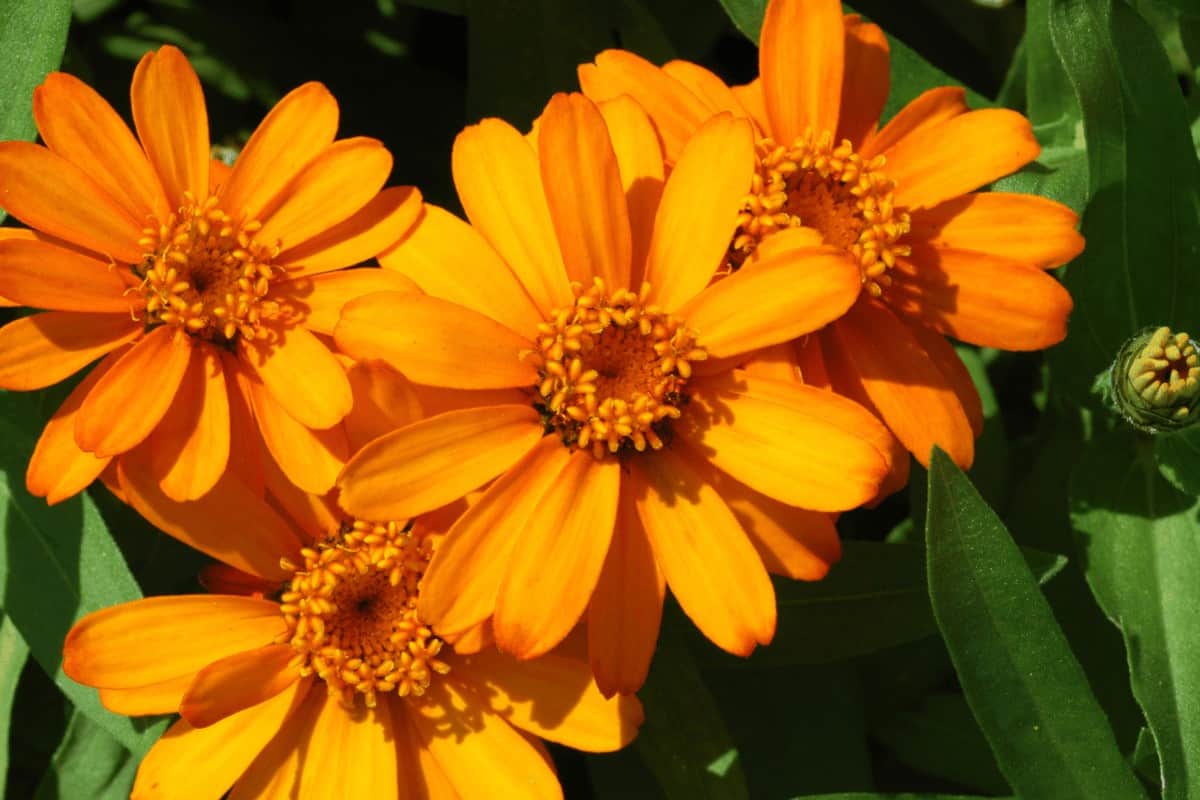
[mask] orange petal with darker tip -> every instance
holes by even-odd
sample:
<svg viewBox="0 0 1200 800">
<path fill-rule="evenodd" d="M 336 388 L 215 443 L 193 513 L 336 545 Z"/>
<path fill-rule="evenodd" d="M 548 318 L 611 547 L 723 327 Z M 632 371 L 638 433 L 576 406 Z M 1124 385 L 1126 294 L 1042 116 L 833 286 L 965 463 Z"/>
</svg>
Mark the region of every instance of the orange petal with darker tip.
<svg viewBox="0 0 1200 800">
<path fill-rule="evenodd" d="M 627 205 L 617 161 L 604 119 L 593 102 L 579 94 L 557 94 L 550 101 L 541 118 L 539 141 L 539 161 L 542 185 L 569 279 L 589 287 L 594 277 L 602 278 L 612 289 L 629 287 L 632 243 Z"/>
<path fill-rule="evenodd" d="M 597 460 L 588 450 L 577 450 L 520 529 L 499 589 L 493 626 L 497 647 L 524 660 L 543 655 L 560 643 L 586 610 L 606 556 L 615 521 L 621 478 L 621 465 L 614 459 Z"/>
<path fill-rule="evenodd" d="M 1084 249 L 1084 240 L 1077 230 L 1078 216 L 1067 206 L 1039 196 L 996 192 L 984 192 L 965 195 L 913 213 L 908 240 L 937 248 L 975 251 L 1008 259 L 1044 269 L 1060 266 L 1075 258 Z"/>
<path fill-rule="evenodd" d="M 279 286 L 278 294 L 287 298 L 289 304 L 296 308 L 301 316 L 303 326 L 312 331 L 326 335 L 332 336 L 338 322 L 342 309 L 348 302 L 372 293 L 395 291 L 421 291 L 412 280 L 397 272 L 370 267 L 363 267 L 326 273 L 290 280 Z"/>
<path fill-rule="evenodd" d="M 936 248 L 915 247 L 910 259 L 898 259 L 894 273 L 898 278 L 885 296 L 890 306 L 942 333 L 972 344 L 1021 351 L 1043 349 L 1064 340 L 1073 303 L 1067 290 L 1051 276 L 1036 268 L 1001 257 L 978 252 Z"/>
<path fill-rule="evenodd" d="M 945 450 L 963 469 L 969 468 L 974 454 L 974 437 L 969 421 L 953 387 L 905 325 L 883 306 L 874 302 L 865 301 L 856 305 L 846 318 L 833 326 L 824 342 L 829 348 L 827 359 L 840 363 L 847 372 L 853 371 L 887 426 L 922 464 L 927 465 L 934 444 Z"/>
<path fill-rule="evenodd" d="M 355 516 L 370 519 L 406 519 L 439 507 L 468 493 L 506 470 L 538 443 L 544 433 L 537 412 L 529 405 L 485 407 L 448 412 L 420 421 L 375 440 L 366 446 L 351 459 L 338 479 L 341 490 L 340 503 Z"/>
<path fill-rule="evenodd" d="M 155 52 L 147 53 L 138 64 L 133 77 L 131 91 L 132 111 L 136 129 L 147 156 L 161 182 L 171 210 L 182 206 L 186 192 L 199 202 L 207 197 L 209 188 L 210 143 L 206 106 L 199 80 L 187 59 L 176 47 L 165 45 Z"/>
<path fill-rule="evenodd" d="M 308 82 L 292 90 L 275 105 L 259 125 L 242 150 L 219 191 L 223 207 L 233 216 L 244 215 L 247 220 L 258 219 L 302 169 L 333 143 L 338 126 L 339 112 L 336 100 L 323 84 L 316 82 Z"/>
<path fill-rule="evenodd" d="M 321 430 L 335 426 L 349 411 L 353 400 L 343 367 L 325 344 L 302 326 L 278 329 L 278 339 L 265 344 L 248 344 L 245 339 L 239 339 L 239 359 L 261 380 L 275 402 L 299 423 L 309 428 Z"/>
<path fill-rule="evenodd" d="M 895 182 L 894 199 L 897 206 L 906 206 L 913 209 L 928 208 L 971 191 L 1013 172 L 1037 158 L 1040 148 L 1028 120 L 1019 113 L 1006 109 L 984 109 L 969 112 L 912 133 L 884 152 L 888 177 Z"/>
<path fill-rule="evenodd" d="M 864 22 L 856 15 L 846 15 L 845 20 L 845 61 L 839 119 L 836 140 L 849 139 L 855 147 L 860 146 L 869 134 L 874 131 L 886 103 L 890 88 L 890 47 L 883 31 L 875 24 Z"/>
<path fill-rule="evenodd" d="M 120 262 L 138 263 L 144 254 L 137 241 L 142 237 L 142 225 L 125 211 L 79 168 L 42 146 L 24 142 L 0 142 L 0 186 L 4 186 L 0 201 L 0 207 L 30 227 Z"/>
<path fill-rule="evenodd" d="M 0 328 L 0 387 L 11 390 L 25 391 L 49 386 L 71 375 L 98 358 L 141 336 L 142 328 L 125 314 L 103 314 L 50 311 L 17 319 Z"/>
<path fill-rule="evenodd" d="M 537 155 L 517 130 L 499 119 L 487 119 L 462 131 L 455 140 L 452 153 L 453 177 L 462 206 L 475 229 L 483 235 L 511 268 L 543 315 L 571 303 L 573 299 L 542 184 Z"/>
<path fill-rule="evenodd" d="M 812 129 L 817 134 L 837 131 L 843 83 L 845 36 L 841 4 L 835 0 L 775 0 L 767 5 L 760 38 L 759 65 L 767 113 L 771 124 L 771 136 L 783 146 Z"/>
<path fill-rule="evenodd" d="M 145 440 L 162 419 L 173 403 L 194 351 L 192 341 L 173 326 L 160 326 L 132 347 L 101 379 L 83 402 L 76 419 L 75 436 L 80 447 L 102 458 L 130 450 Z M 147 376 L 153 376 L 153 391 L 146 391 Z"/>
<path fill-rule="evenodd" d="M 136 304 L 125 295 L 127 286 L 109 264 L 79 252 L 34 239 L 7 239 L 0 242 L 0 292 L 20 304 L 40 308 L 67 311 L 109 313 L 130 313 Z"/>
<path fill-rule="evenodd" d="M 100 688 L 132 688 L 156 684 L 184 675 L 194 674 L 213 661 L 235 653 L 269 644 L 287 629 L 277 603 L 255 598 L 214 595 L 185 595 L 147 598 L 103 609 L 89 614 L 76 623 L 66 637 L 63 662 L 64 672 L 79 683 Z"/>
<path fill-rule="evenodd" d="M 876 134 L 868 137 L 859 151 L 865 160 L 889 149 L 908 137 L 931 128 L 945 121 L 965 113 L 969 110 L 965 101 L 965 90 L 961 87 L 936 87 L 922 93 L 903 108 Z"/>
<path fill-rule="evenodd" d="M 489 389 L 532 386 L 537 379 L 536 370 L 520 356 L 521 351 L 533 349 L 531 342 L 487 316 L 449 301 L 417 293 L 388 292 L 375 294 L 352 301 L 345 306 L 335 332 L 335 340 L 342 351 L 357 359 L 370 358 L 382 359 L 416 382 L 459 389 Z"/>
<path fill-rule="evenodd" d="M 497 597 L 517 536 L 551 485 L 561 473 L 569 457 L 569 451 L 553 437 L 545 437 L 493 483 L 453 526 L 438 546 L 423 579 L 418 608 L 419 616 L 447 636 L 456 636 L 469 630 L 493 614 Z"/>
<path fill-rule="evenodd" d="M 637 692 L 645 681 L 658 637 L 665 591 L 665 580 L 657 565 L 646 533 L 637 515 L 632 488 L 627 480 L 622 488 L 614 531 L 605 562 L 590 602 L 587 620 L 588 651 L 591 668 L 599 691 L 606 697 Z"/>
<path fill-rule="evenodd" d="M 666 448 L 632 464 L 636 508 L 664 577 L 684 612 L 711 641 L 731 653 L 746 656 L 759 644 L 768 644 L 774 636 L 776 620 L 775 594 L 766 570 L 735 517 L 713 487 L 703 481 L 680 454 Z"/>
<path fill-rule="evenodd" d="M 76 77 L 60 72 L 52 72 L 33 93 L 33 113 L 41 137 L 48 147 L 84 172 L 135 221 L 165 217 L 168 207 L 163 189 L 142 148 L 120 116 L 100 94 Z"/>
<path fill-rule="evenodd" d="M 295 664 L 296 652 L 287 642 L 236 653 L 212 662 L 197 674 L 181 701 L 179 712 L 184 719 L 195 728 L 207 727 L 247 708 L 259 705 L 281 692 L 300 678 L 299 670 Z"/>
<path fill-rule="evenodd" d="M 738 221 L 738 214 L 749 188 L 756 161 L 749 122 L 723 114 L 712 118 L 691 138 L 666 183 L 656 217 L 646 265 L 645 278 L 651 285 L 651 301 L 672 313 L 705 289 L 721 265 Z"/>
</svg>

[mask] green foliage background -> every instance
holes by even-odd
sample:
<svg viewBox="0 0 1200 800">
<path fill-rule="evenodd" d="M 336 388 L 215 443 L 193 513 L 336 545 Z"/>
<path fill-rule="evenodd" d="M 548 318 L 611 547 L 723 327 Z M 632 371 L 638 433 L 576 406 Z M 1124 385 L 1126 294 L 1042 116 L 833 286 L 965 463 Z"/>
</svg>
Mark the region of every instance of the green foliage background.
<svg viewBox="0 0 1200 800">
<path fill-rule="evenodd" d="M 842 518 L 846 556 L 825 582 L 777 584 L 781 618 L 775 643 L 744 662 L 717 652 L 669 605 L 652 673 L 642 695 L 649 717 L 634 747 L 598 757 L 553 750 L 568 797 L 766 798 L 1012 796 L 1046 798 L 1200 798 L 1200 432 L 1152 438 L 1128 429 L 1090 389 L 1122 341 L 1146 326 L 1200 327 L 1200 90 L 1200 0 L 862 0 L 853 6 L 892 35 L 892 94 L 885 117 L 930 86 L 963 82 L 975 103 L 1012 106 L 1029 115 L 1044 149 L 1039 160 L 994 188 L 1048 195 L 1081 211 L 1089 249 L 1061 274 L 1076 302 L 1069 338 L 1046 355 L 960 349 L 984 399 L 986 427 L 969 477 L 938 455 L 928 475 L 917 469 L 908 493 Z M 527 126 L 553 91 L 575 89 L 574 67 L 607 46 L 624 46 L 660 63 L 676 56 L 704 63 L 733 82 L 754 76 L 762 0 L 275 0 L 4 0 L 0 5 L 0 139 L 33 138 L 29 92 L 57 64 L 93 84 L 127 117 L 129 79 L 138 56 L 165 41 L 182 46 L 205 82 L 215 140 L 237 147 L 275 100 L 303 80 L 323 80 L 342 103 L 342 134 L 378 136 L 396 155 L 393 182 L 417 184 L 430 201 L 457 208 L 448 170 L 451 142 L 461 126 L 490 114 Z M 32 395 L 0 394 L 0 766 L 11 798 L 126 797 L 140 757 L 167 723 L 114 716 L 60 672 L 62 638 L 73 621 L 89 611 L 143 594 L 196 591 L 200 557 L 150 527 L 99 488 L 52 509 L 25 494 L 22 476 L 38 430 L 66 392 L 61 387 Z"/>
</svg>

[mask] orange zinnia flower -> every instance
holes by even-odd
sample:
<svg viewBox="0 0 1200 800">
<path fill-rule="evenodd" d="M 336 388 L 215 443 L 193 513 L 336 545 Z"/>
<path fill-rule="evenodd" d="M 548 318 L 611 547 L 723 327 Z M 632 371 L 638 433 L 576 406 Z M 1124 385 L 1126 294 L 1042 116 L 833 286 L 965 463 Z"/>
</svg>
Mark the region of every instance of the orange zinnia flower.
<svg viewBox="0 0 1200 800">
<path fill-rule="evenodd" d="M 732 88 L 701 66 L 677 60 L 659 68 L 626 51 L 606 51 L 578 71 L 584 92 L 597 101 L 627 93 L 638 101 L 655 121 L 669 160 L 678 156 L 689 135 L 714 113 L 727 112 L 752 120 L 758 132 L 756 177 L 728 252 L 727 267 L 735 270 L 779 232 L 802 225 L 817 231 L 824 242 L 849 252 L 858 264 L 865 292 L 846 315 L 785 354 L 799 365 L 806 383 L 828 386 L 876 410 L 903 445 L 925 465 L 936 443 L 964 467 L 969 466 L 983 421 L 979 398 L 966 370 L 942 333 L 973 344 L 1010 350 L 1038 350 L 1063 340 L 1072 303 L 1065 289 L 1042 270 L 1068 262 L 1083 249 L 1075 214 L 1063 205 L 1032 195 L 971 192 L 1033 161 L 1040 151 L 1027 120 L 1013 110 L 967 110 L 962 88 L 937 88 L 920 95 L 879 131 L 878 121 L 889 91 L 889 48 L 882 30 L 854 15 L 843 16 L 837 0 L 774 0 L 768 6 L 761 35 L 759 80 Z M 909 459 L 894 458 L 897 485 L 904 482 Z M 798 252 L 793 259 L 796 270 L 810 270 L 807 256 Z"/>
<path fill-rule="evenodd" d="M 835 528 L 825 512 L 852 508 L 872 497 L 887 469 L 888 434 L 868 412 L 831 392 L 742 373 L 731 358 L 815 330 L 843 313 L 859 292 L 858 270 L 845 254 L 826 247 L 808 251 L 814 268 L 798 276 L 787 260 L 764 258 L 754 267 L 709 286 L 726 250 L 754 170 L 750 124 L 722 114 L 698 130 L 666 182 L 659 141 L 643 111 L 628 98 L 598 107 L 581 95 L 557 95 L 537 127 L 536 147 L 501 120 L 489 119 L 460 133 L 453 150 L 453 177 L 472 227 L 429 205 L 419 223 L 380 263 L 412 278 L 424 292 L 384 292 L 347 304 L 334 334 L 340 348 L 355 357 L 385 359 L 415 382 L 478 392 L 477 406 L 435 416 L 373 441 L 350 461 L 339 481 L 342 505 L 362 519 L 404 518 L 435 508 L 496 478 L 451 530 L 428 572 L 419 611 L 434 625 L 451 634 L 492 618 L 499 647 L 527 659 L 555 647 L 587 611 L 590 657 L 603 691 L 634 691 L 644 679 L 660 622 L 665 578 L 687 614 L 710 639 L 729 651 L 745 654 L 774 635 L 776 603 L 764 563 L 777 572 L 819 579 L 840 554 Z"/>
<path fill-rule="evenodd" d="M 396 285 L 382 269 L 322 274 L 361 262 L 397 240 L 415 219 L 421 200 L 412 188 L 381 189 L 391 169 L 392 157 L 376 139 L 335 140 L 338 105 L 322 84 L 308 83 L 286 96 L 264 120 L 230 170 L 211 162 L 205 104 L 198 78 L 180 51 L 168 46 L 141 59 L 132 81 L 132 109 L 140 143 L 107 102 L 82 82 L 66 74 L 52 73 L 34 94 L 34 114 L 45 146 L 21 142 L 0 142 L 0 206 L 34 230 L 6 232 L 0 239 L 0 296 L 47 311 L 20 319 L 0 329 L 0 388 L 30 391 L 56 383 L 102 357 L 49 422 L 31 461 L 26 481 L 31 492 L 56 502 L 83 490 L 115 457 L 132 454 L 151 463 L 163 491 L 177 500 L 197 498 L 210 490 L 231 460 L 231 427 L 243 422 L 230 385 L 242 381 L 253 398 L 252 413 L 275 459 L 294 481 L 312 491 L 327 491 L 348 453 L 344 433 L 336 427 L 350 406 L 351 392 L 342 367 L 316 333 L 330 334 L 342 302 L 362 292 Z"/>
<path fill-rule="evenodd" d="M 444 527 L 437 517 L 418 519 L 414 525 L 338 522 L 325 500 L 309 496 L 300 531 L 261 501 L 250 517 L 272 529 L 260 537 L 257 527 L 242 539 L 260 561 L 251 572 L 216 564 L 201 576 L 206 586 L 217 594 L 147 598 L 89 614 L 70 631 L 64 647 L 64 671 L 76 681 L 99 688 L 101 703 L 115 712 L 133 715 L 178 713 L 182 716 L 151 749 L 141 764 L 133 790 L 135 799 L 198 796 L 336 798 L 483 797 L 561 797 L 561 790 L 538 737 L 594 752 L 614 751 L 631 741 L 643 717 L 636 698 L 604 699 L 593 682 L 586 661 L 572 653 L 569 644 L 537 661 L 522 663 L 495 651 L 482 628 L 457 642 L 454 652 L 418 612 L 419 582 Z M 209 508 L 211 523 L 245 527 L 244 508 Z"/>
</svg>

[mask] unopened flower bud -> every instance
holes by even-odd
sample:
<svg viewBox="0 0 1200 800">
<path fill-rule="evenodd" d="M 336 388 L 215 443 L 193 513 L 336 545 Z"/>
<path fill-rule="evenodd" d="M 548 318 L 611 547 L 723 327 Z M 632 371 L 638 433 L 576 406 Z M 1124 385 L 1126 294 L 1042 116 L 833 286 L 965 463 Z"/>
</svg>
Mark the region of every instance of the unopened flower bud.
<svg viewBox="0 0 1200 800">
<path fill-rule="evenodd" d="M 1199 419 L 1198 406 L 1200 399 L 1200 346 L 1186 333 L 1174 333 L 1166 326 L 1155 329 L 1146 329 L 1125 343 L 1119 352 L 1110 372 L 1111 396 L 1118 409 L 1131 424 L 1143 431 L 1154 433 L 1176 430 L 1189 425 Z"/>
</svg>

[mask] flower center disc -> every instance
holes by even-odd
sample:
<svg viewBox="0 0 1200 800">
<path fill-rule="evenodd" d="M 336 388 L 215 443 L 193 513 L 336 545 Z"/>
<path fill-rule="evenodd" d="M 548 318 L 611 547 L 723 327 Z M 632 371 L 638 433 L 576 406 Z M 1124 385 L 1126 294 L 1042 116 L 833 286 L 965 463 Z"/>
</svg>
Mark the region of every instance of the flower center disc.
<svg viewBox="0 0 1200 800">
<path fill-rule="evenodd" d="M 816 229 L 827 243 L 850 252 L 859 263 L 864 289 L 877 298 L 892 281 L 887 272 L 895 263 L 896 257 L 910 255 L 910 247 L 897 243 L 910 229 L 909 215 L 893 208 L 893 183 L 882 171 L 886 160 L 880 155 L 866 162 L 846 139 L 835 147 L 829 132 L 816 136 L 810 130 L 787 147 L 768 139 L 758 141 L 759 168 L 745 202 L 727 258 L 730 269 L 738 269 L 766 236 L 789 227 L 804 226 Z"/>
<path fill-rule="evenodd" d="M 278 312 L 277 305 L 266 298 L 272 280 L 283 271 L 272 263 L 278 248 L 264 246 L 253 237 L 262 227 L 258 221 L 236 222 L 219 207 L 215 196 L 200 204 L 188 193 L 182 207 L 156 228 L 146 228 L 139 243 L 146 255 L 133 271 L 141 279 L 149 322 L 176 326 L 199 338 L 232 340 L 239 335 L 255 340 L 268 336 L 260 323 Z"/>
<path fill-rule="evenodd" d="M 443 642 L 416 617 L 418 583 L 433 553 L 429 535 L 392 522 L 375 525 L 356 520 L 313 548 L 302 549 L 303 567 L 284 562 L 284 567 L 296 573 L 281 596 L 281 608 L 289 629 L 284 638 L 301 656 L 300 673 L 305 676 L 315 673 L 346 706 L 353 706 L 355 694 L 363 694 L 367 707 L 375 707 L 378 693 L 394 692 L 400 696 L 422 696 L 435 674 L 446 674 L 451 668 L 437 658 Z"/>
<path fill-rule="evenodd" d="M 538 406 L 549 430 L 556 431 L 568 447 L 591 448 L 595 458 L 630 450 L 658 449 L 663 446 L 669 420 L 678 418 L 687 399 L 683 389 L 692 373 L 692 362 L 706 359 L 707 351 L 695 345 L 695 335 L 674 318 L 647 302 L 651 286 L 644 283 L 637 294 L 625 288 L 610 293 L 599 277 L 590 288 L 572 284 L 576 302 L 555 312 L 538 328 L 537 349 L 521 354 L 539 369 Z"/>
</svg>

